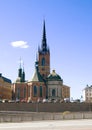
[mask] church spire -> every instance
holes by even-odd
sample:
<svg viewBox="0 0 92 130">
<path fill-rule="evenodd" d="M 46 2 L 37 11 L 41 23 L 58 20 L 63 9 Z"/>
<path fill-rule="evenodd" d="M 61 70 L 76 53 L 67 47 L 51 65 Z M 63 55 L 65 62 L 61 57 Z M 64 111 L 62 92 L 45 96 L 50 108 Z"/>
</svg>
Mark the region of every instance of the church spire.
<svg viewBox="0 0 92 130">
<path fill-rule="evenodd" d="M 47 47 L 46 34 L 45 23 L 45 19 L 44 21 L 43 26 L 43 30 L 42 43 L 42 48 L 41 48 L 43 52 L 47 52 Z"/>
<path fill-rule="evenodd" d="M 41 49 L 39 46 L 38 49 L 39 54 L 43 54 L 50 53 L 49 49 L 47 45 L 46 34 L 45 21 L 44 19 L 43 24 L 43 29 L 42 40 Z"/>
<path fill-rule="evenodd" d="M 19 63 L 20 61 L 19 65 L 20 63 L 19 67 L 18 72 L 18 77 L 21 77 L 22 73 L 21 62 L 22 61 L 20 57 L 20 59 Z"/>
<path fill-rule="evenodd" d="M 23 68 L 22 79 L 21 78 L 22 82 L 25 82 L 25 75 L 24 66 L 24 62 L 23 64 Z"/>
<path fill-rule="evenodd" d="M 44 42 L 46 45 L 46 32 L 45 25 L 45 21 L 44 19 L 43 30 L 43 35 L 42 44 Z"/>
</svg>

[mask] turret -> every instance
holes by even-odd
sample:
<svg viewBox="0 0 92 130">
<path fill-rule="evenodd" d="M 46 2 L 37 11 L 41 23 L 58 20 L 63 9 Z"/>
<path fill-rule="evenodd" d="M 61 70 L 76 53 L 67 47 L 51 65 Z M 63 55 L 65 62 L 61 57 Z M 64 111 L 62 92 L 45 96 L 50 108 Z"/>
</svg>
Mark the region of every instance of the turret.
<svg viewBox="0 0 92 130">
<path fill-rule="evenodd" d="M 25 82 L 25 74 L 24 70 L 24 66 L 23 64 L 23 68 L 22 70 L 21 63 L 21 58 L 20 61 L 20 66 L 18 70 L 18 79 L 17 77 L 16 82 Z"/>
<path fill-rule="evenodd" d="M 22 79 L 21 78 L 22 82 L 25 82 L 25 75 L 24 66 L 23 68 Z"/>
</svg>

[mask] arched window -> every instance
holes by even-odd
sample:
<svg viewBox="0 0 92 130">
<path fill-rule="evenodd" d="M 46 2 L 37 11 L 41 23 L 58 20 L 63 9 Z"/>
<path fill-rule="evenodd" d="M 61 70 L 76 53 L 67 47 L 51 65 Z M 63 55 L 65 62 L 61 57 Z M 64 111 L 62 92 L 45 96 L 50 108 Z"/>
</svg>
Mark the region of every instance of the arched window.
<svg viewBox="0 0 92 130">
<path fill-rule="evenodd" d="M 42 66 L 45 66 L 45 58 L 43 56 L 42 61 Z"/>
<path fill-rule="evenodd" d="M 40 86 L 40 97 L 42 97 L 42 86 Z"/>
<path fill-rule="evenodd" d="M 37 87 L 35 85 L 33 88 L 34 92 L 34 96 L 37 96 Z"/>
<path fill-rule="evenodd" d="M 24 98 L 26 98 L 26 86 L 24 89 Z"/>
<path fill-rule="evenodd" d="M 17 88 L 17 99 L 20 99 L 20 88 Z"/>
<path fill-rule="evenodd" d="M 56 93 L 55 89 L 52 89 L 52 95 L 53 97 L 57 94 Z"/>
<path fill-rule="evenodd" d="M 30 86 L 28 86 L 28 97 L 30 97 Z"/>
</svg>

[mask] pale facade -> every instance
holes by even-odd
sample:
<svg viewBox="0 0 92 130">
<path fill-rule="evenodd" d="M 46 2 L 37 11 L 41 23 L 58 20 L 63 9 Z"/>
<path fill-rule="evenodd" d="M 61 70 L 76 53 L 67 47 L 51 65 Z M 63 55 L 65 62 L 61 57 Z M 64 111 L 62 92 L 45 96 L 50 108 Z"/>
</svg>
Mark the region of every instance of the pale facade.
<svg viewBox="0 0 92 130">
<path fill-rule="evenodd" d="M 54 69 L 50 75 L 49 75 L 47 79 L 48 93 L 48 99 L 59 99 L 70 98 L 70 87 L 69 87 L 65 85 L 63 85 L 63 79 L 61 79 L 61 77 L 57 74 L 56 73 Z"/>
<path fill-rule="evenodd" d="M 62 96 L 61 86 L 62 86 L 60 82 L 56 81 L 48 81 L 48 98 L 55 99 L 60 99 Z"/>
<path fill-rule="evenodd" d="M 90 86 L 87 85 L 83 91 L 83 97 L 85 102 L 92 102 L 92 85 Z"/>
<path fill-rule="evenodd" d="M 62 97 L 62 87 L 63 81 L 60 76 L 56 74 L 55 70 L 54 69 L 50 75 L 49 75 L 47 79 L 48 93 L 48 99 L 61 99 Z"/>
</svg>

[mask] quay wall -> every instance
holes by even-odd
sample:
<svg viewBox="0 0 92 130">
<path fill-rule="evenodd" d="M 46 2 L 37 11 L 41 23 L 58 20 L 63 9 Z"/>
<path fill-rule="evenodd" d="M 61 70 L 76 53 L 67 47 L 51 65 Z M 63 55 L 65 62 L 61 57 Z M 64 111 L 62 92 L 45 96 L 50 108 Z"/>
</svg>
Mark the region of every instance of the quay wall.
<svg viewBox="0 0 92 130">
<path fill-rule="evenodd" d="M 0 103 L 0 111 L 20 111 L 35 112 L 62 112 L 67 111 L 74 112 L 78 112 L 83 111 L 81 112 L 86 111 L 92 111 L 92 103 Z"/>
<path fill-rule="evenodd" d="M 92 103 L 0 103 L 0 122 L 18 122 L 29 121 L 33 121 L 50 120 L 62 120 L 79 119 L 92 119 Z"/>
<path fill-rule="evenodd" d="M 29 112 L 13 112 L 15 111 L 11 112 L 6 111 L 8 112 L 6 112 L 2 111 L 4 112 L 0 112 L 0 123 L 7 122 L 26 122 L 35 121 L 50 120 L 69 120 L 84 119 L 92 119 L 92 112 L 67 112 L 69 111 L 62 113 L 48 113 L 40 112 L 42 113 L 38 112 L 33 112 L 35 113 Z"/>
</svg>

